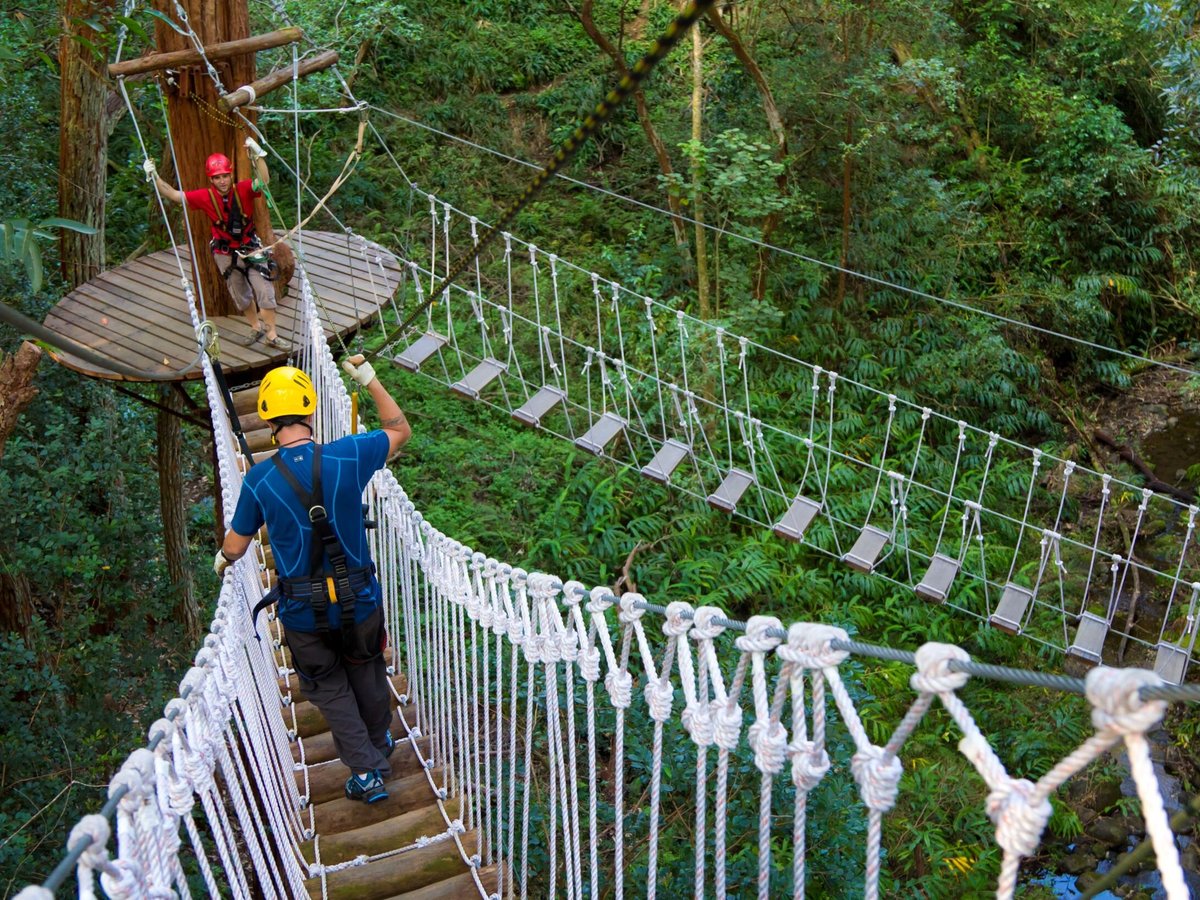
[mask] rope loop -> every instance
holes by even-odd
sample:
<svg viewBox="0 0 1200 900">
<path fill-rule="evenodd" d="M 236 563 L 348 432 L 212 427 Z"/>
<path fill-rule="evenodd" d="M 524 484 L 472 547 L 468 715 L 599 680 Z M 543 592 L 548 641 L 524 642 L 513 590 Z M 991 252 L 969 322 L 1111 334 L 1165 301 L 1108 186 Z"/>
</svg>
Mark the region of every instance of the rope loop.
<svg viewBox="0 0 1200 900">
<path fill-rule="evenodd" d="M 877 746 L 871 745 L 855 753 L 851 761 L 851 770 L 860 790 L 861 797 L 869 810 L 882 813 L 889 811 L 895 804 L 903 771 L 903 765 L 898 757 Z"/>
<path fill-rule="evenodd" d="M 782 632 L 784 628 L 777 617 L 756 615 L 747 620 L 745 634 L 735 639 L 735 644 L 738 649 L 744 652 L 759 653 L 766 653 L 774 651 L 782 643 L 782 639 L 771 631 Z"/>
<path fill-rule="evenodd" d="M 805 669 L 815 669 L 836 668 L 849 656 L 848 651 L 836 650 L 832 649 L 832 642 L 836 640 L 845 642 L 849 640 L 848 634 L 844 629 L 819 623 L 794 623 L 788 630 L 788 639 L 786 645 L 781 645 L 776 652 L 785 661 L 798 665 Z"/>
<path fill-rule="evenodd" d="M 950 669 L 951 660 L 967 664 L 971 659 L 966 651 L 954 645 L 934 642 L 927 642 L 918 649 L 915 655 L 917 671 L 910 677 L 910 684 L 915 691 L 922 694 L 940 694 L 951 693 L 963 687 L 970 678 L 966 672 L 956 672 Z"/>
<path fill-rule="evenodd" d="M 572 607 L 580 605 L 582 599 L 588 592 L 583 583 L 575 580 L 569 580 L 563 584 L 562 591 L 562 597 L 564 602 L 568 607 Z"/>
<path fill-rule="evenodd" d="M 1086 697 L 1092 705 L 1092 721 L 1095 729 L 1123 735 L 1144 734 L 1160 722 L 1167 708 L 1167 702 L 1162 700 L 1142 701 L 1138 691 L 1143 687 L 1162 685 L 1163 681 L 1155 672 L 1142 669 L 1116 669 L 1098 666 L 1089 672 L 1085 680 Z"/>
<path fill-rule="evenodd" d="M 664 633 L 670 637 L 680 637 L 686 635 L 692 626 L 691 617 L 693 610 L 692 606 L 684 601 L 674 601 L 667 605 L 663 629 Z"/>
<path fill-rule="evenodd" d="M 101 883 L 106 894 L 113 900 L 131 900 L 145 896 L 146 881 L 140 865 L 133 859 L 122 858 L 107 864 L 101 878 Z"/>
<path fill-rule="evenodd" d="M 618 618 L 621 623 L 629 625 L 639 620 L 644 616 L 645 610 L 637 604 L 645 604 L 645 596 L 635 592 L 627 592 L 622 595 L 619 601 L 620 611 Z"/>
<path fill-rule="evenodd" d="M 83 817 L 71 830 L 67 844 L 68 847 L 75 846 L 81 839 L 86 839 L 90 842 L 79 862 L 93 869 L 99 868 L 108 861 L 108 853 L 106 846 L 111 836 L 111 825 L 105 816 L 98 814 L 90 814 Z"/>
<path fill-rule="evenodd" d="M 1036 786 L 1026 779 L 1010 779 L 989 793 L 986 802 L 986 812 L 996 827 L 997 844 L 1007 853 L 1023 857 L 1031 856 L 1037 849 L 1043 832 L 1052 814 L 1052 807 L 1048 798 L 1044 797 L 1036 804 L 1032 802 L 1037 792 Z"/>
<path fill-rule="evenodd" d="M 726 617 L 723 610 L 714 606 L 701 606 L 694 610 L 691 637 L 697 641 L 713 640 L 726 630 L 724 625 L 719 624 L 714 620 Z"/>
<path fill-rule="evenodd" d="M 831 761 L 825 748 L 810 740 L 789 742 L 787 750 L 792 762 L 792 780 L 797 789 L 806 792 L 815 788 L 830 769 Z"/>
<path fill-rule="evenodd" d="M 592 588 L 589 594 L 590 599 L 587 605 L 588 612 L 592 614 L 602 614 L 610 608 L 617 599 L 606 586 L 597 586 Z"/>
</svg>

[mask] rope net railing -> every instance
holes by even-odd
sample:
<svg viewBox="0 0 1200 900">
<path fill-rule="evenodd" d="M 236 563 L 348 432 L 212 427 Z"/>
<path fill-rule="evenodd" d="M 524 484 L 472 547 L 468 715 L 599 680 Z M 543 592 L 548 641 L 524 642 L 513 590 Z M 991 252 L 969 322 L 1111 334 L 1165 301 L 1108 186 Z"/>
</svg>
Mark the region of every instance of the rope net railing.
<svg viewBox="0 0 1200 900">
<path fill-rule="evenodd" d="M 133 752 L 109 786 L 116 834 L 103 814 L 84 817 L 70 833 L 71 855 L 52 881 L 19 895 L 44 900 L 74 868 L 80 897 L 94 897 L 96 878 L 108 897 L 193 896 L 327 897 L 331 875 L 442 841 L 452 841 L 482 897 L 481 869 L 495 866 L 498 897 L 740 895 L 803 897 L 815 874 L 829 874 L 808 852 L 837 831 L 854 850 L 833 869 L 874 898 L 887 889 L 882 827 L 902 788 L 905 741 L 937 705 L 950 716 L 960 751 L 980 774 L 1002 861 L 997 896 L 1012 897 L 1022 860 L 1035 853 L 1051 812 L 1050 795 L 1106 751 L 1125 750 L 1168 897 L 1188 896 L 1146 737 L 1164 717 L 1163 679 L 1148 670 L 1097 667 L 1085 679 L 1095 733 L 1037 778 L 1013 776 L 983 731 L 963 698 L 967 653 L 954 646 L 929 643 L 917 651 L 909 708 L 896 724 L 865 720 L 845 630 L 815 622 L 784 625 L 772 616 L 753 616 L 736 635 L 721 609 L 675 601 L 661 608 L 640 597 L 523 570 L 478 553 L 436 530 L 385 469 L 367 492 L 391 646 L 389 671 L 408 677 L 400 703 L 402 742 L 417 753 L 444 826 L 410 844 L 323 864 L 309 784 L 319 768 L 341 763 L 307 763 L 278 621 L 249 618 L 266 585 L 263 547 L 236 563 L 223 584 L 212 629 L 164 716 L 149 729 L 150 747 Z M 318 438 L 328 440 L 350 430 L 350 402 L 330 353 L 307 280 L 302 276 L 302 309 L 308 341 L 300 354 L 319 391 Z M 226 510 L 234 507 L 243 466 L 210 369 L 207 378 Z"/>
<path fill-rule="evenodd" d="M 1200 555 L 1195 543 L 1198 507 L 1058 457 L 786 354 L 696 318 L 506 233 L 494 252 L 482 252 L 462 282 L 446 289 L 426 310 L 422 331 L 384 350 L 399 365 L 651 478 L 922 597 L 1091 662 L 1132 662 L 1153 667 L 1169 681 L 1182 682 L 1195 647 Z M 461 248 L 477 244 L 486 224 L 410 184 L 421 203 L 414 231 L 427 239 L 401 261 L 412 273 L 407 304 L 422 304 Z"/>
</svg>

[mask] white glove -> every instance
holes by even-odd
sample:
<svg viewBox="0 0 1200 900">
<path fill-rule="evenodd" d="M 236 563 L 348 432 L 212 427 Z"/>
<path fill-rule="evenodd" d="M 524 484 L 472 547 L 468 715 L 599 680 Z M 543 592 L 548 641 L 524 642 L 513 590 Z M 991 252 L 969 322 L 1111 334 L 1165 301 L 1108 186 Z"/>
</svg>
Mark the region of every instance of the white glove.
<svg viewBox="0 0 1200 900">
<path fill-rule="evenodd" d="M 371 364 L 365 361 L 365 357 L 361 353 L 348 358 L 342 362 L 342 368 L 353 380 L 363 387 L 367 387 L 376 377 L 375 372 Z"/>
<path fill-rule="evenodd" d="M 245 147 L 254 159 L 264 158 L 268 155 L 252 137 L 247 137 L 245 140 Z"/>
<path fill-rule="evenodd" d="M 219 577 L 223 577 L 224 573 L 230 566 L 231 562 L 224 554 L 222 549 L 218 549 L 214 558 L 213 567 L 215 574 Z"/>
<path fill-rule="evenodd" d="M 153 182 L 157 175 L 156 165 L 153 159 L 147 158 L 142 165 L 144 171 L 148 182 Z"/>
</svg>

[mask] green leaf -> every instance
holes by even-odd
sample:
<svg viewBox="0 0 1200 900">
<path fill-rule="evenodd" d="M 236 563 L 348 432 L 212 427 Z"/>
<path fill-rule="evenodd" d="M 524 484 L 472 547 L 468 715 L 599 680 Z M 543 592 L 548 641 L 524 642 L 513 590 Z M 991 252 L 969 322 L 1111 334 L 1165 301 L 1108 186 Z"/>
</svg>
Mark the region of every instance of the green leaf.
<svg viewBox="0 0 1200 900">
<path fill-rule="evenodd" d="M 163 13 L 157 10 L 151 9 L 146 9 L 145 13 L 161 20 L 178 33 L 186 37 L 188 33 L 182 29 L 173 21 Z"/>
<path fill-rule="evenodd" d="M 55 228 L 54 227 L 67 229 L 78 233 L 90 235 L 97 233 L 98 229 L 85 223 L 75 220 L 58 217 L 51 217 L 42 220 L 38 223 L 39 227 Z"/>
<path fill-rule="evenodd" d="M 36 241 L 30 241 L 26 258 L 26 265 L 32 289 L 35 293 L 41 289 L 43 281 L 43 268 L 40 248 Z"/>
</svg>

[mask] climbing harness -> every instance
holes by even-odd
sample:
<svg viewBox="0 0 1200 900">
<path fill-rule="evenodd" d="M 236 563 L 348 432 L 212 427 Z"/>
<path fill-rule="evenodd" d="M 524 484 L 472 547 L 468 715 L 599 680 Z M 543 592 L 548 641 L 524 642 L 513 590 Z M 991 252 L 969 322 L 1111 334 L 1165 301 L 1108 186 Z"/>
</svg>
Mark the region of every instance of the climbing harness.
<svg viewBox="0 0 1200 900">
<path fill-rule="evenodd" d="M 374 565 L 350 568 L 344 548 L 336 535 L 328 517 L 321 476 L 322 444 L 314 445 L 312 467 L 312 490 L 306 490 L 277 452 L 272 458 L 272 462 L 307 510 L 313 533 L 310 550 L 309 573 L 307 577 L 280 578 L 276 590 L 269 593 L 254 607 L 253 616 L 282 597 L 307 602 L 313 609 L 316 632 L 322 635 L 330 634 L 329 604 L 339 604 L 341 612 L 342 648 L 349 648 L 354 630 L 357 594 L 370 585 L 374 570 Z M 326 574 L 326 559 L 332 574 Z"/>
</svg>

